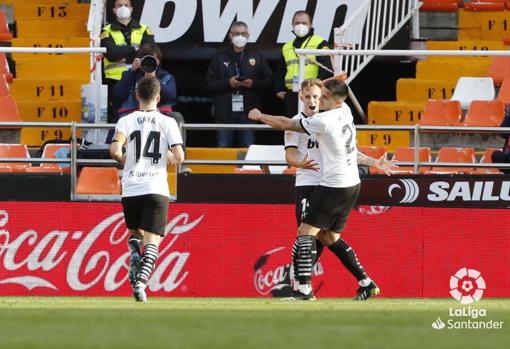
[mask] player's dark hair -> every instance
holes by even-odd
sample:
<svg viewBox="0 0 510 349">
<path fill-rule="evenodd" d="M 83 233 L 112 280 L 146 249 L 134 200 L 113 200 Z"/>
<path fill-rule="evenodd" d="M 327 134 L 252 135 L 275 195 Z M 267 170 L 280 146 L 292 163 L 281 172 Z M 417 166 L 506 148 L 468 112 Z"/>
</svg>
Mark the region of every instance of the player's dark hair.
<svg viewBox="0 0 510 349">
<path fill-rule="evenodd" d="M 292 22 L 294 22 L 296 16 L 301 15 L 307 15 L 310 21 L 311 24 L 312 22 L 312 17 L 310 13 L 308 11 L 304 10 L 300 10 L 295 12 L 292 18 Z"/>
<path fill-rule="evenodd" d="M 342 80 L 338 80 L 334 79 L 335 80 L 331 80 L 324 83 L 324 87 L 330 91 L 331 91 L 334 98 L 336 99 L 340 98 L 343 99 L 347 98 L 348 94 L 348 87 L 346 83 Z"/>
<path fill-rule="evenodd" d="M 146 102 L 150 102 L 154 100 L 160 93 L 160 89 L 161 89 L 159 80 L 155 77 L 149 76 L 150 77 L 145 77 L 141 79 L 138 83 L 137 88 L 138 95 L 141 101 Z"/>
</svg>

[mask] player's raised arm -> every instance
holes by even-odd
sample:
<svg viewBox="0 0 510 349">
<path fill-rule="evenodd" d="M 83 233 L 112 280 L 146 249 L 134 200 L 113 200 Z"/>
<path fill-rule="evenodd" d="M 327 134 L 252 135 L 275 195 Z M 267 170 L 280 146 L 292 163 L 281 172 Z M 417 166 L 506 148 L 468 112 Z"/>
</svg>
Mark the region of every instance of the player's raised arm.
<svg viewBox="0 0 510 349">
<path fill-rule="evenodd" d="M 292 119 L 282 116 L 278 116 L 265 114 L 261 113 L 258 109 L 253 109 L 248 113 L 248 118 L 255 121 L 259 121 L 272 127 L 276 129 L 287 130 L 296 132 L 305 133 L 305 131 L 301 125 L 299 120 Z"/>
</svg>

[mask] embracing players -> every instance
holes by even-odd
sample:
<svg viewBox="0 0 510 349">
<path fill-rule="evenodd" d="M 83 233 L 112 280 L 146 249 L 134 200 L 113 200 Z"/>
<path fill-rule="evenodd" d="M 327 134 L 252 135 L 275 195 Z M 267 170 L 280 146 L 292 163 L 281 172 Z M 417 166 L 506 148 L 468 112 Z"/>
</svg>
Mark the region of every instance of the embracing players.
<svg viewBox="0 0 510 349">
<path fill-rule="evenodd" d="M 392 163 L 384 158 L 374 159 L 358 152 L 356 146 L 356 133 L 351 112 L 344 101 L 348 93 L 348 87 L 343 81 L 333 80 L 325 83 L 320 90 L 320 108 L 327 111 L 308 117 L 295 116 L 292 120 L 282 116 L 266 115 L 255 109 L 250 112 L 249 117 L 253 120 L 260 121 L 276 128 L 305 134 L 304 142 L 298 141 L 297 149 L 294 160 L 299 160 L 305 151 L 302 145 L 299 153 L 299 144 L 315 144 L 319 150 L 320 158 L 310 159 L 311 155 L 301 158 L 305 167 L 302 171 L 315 171 L 322 161 L 320 181 L 314 189 L 310 189 L 308 196 L 295 204 L 305 208 L 293 248 L 293 264 L 296 270 L 299 283 L 298 290 L 293 298 L 297 300 L 315 300 L 312 290 L 311 280 L 313 265 L 317 259 L 317 245 L 324 244 L 335 254 L 349 271 L 357 278 L 359 286 L 355 299 L 364 300 L 379 293 L 379 289 L 365 272 L 354 251 L 340 236 L 351 210 L 355 205 L 360 189 L 360 182 L 357 164 L 377 167 L 387 173 L 391 172 Z M 312 114 L 305 109 L 309 107 L 304 97 L 305 113 Z M 321 85 L 318 81 L 313 83 L 312 89 Z M 286 140 L 296 136 L 286 134 Z M 302 206 L 302 202 L 309 203 L 309 206 Z M 301 194 L 306 190 L 298 189 Z M 316 97 L 318 93 L 311 93 Z M 302 89 L 302 100 L 304 95 Z"/>
</svg>

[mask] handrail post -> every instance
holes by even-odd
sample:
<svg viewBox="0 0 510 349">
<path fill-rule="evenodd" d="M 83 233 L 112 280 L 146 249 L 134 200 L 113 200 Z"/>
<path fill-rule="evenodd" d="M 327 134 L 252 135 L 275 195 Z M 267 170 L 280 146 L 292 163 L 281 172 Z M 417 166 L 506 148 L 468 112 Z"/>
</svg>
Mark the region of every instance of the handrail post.
<svg viewBox="0 0 510 349">
<path fill-rule="evenodd" d="M 419 131 L 420 133 L 420 128 L 419 123 L 415 124 L 414 135 L 414 166 L 413 170 L 414 174 L 418 174 L 419 172 L 419 167 L 418 163 L 420 162 L 420 138 Z"/>
<path fill-rule="evenodd" d="M 414 5 L 412 9 L 410 10 L 413 12 L 412 17 L 412 38 L 410 39 L 419 39 L 420 37 L 420 31 L 419 10 L 419 2 L 418 0 L 414 0 Z"/>
<path fill-rule="evenodd" d="M 305 77 L 305 65 L 306 59 L 304 55 L 300 54 L 298 54 L 299 60 L 299 76 L 298 81 L 299 79 L 299 86 L 301 86 L 301 83 L 304 81 Z M 298 111 L 299 113 L 303 112 L 304 108 L 304 106 L 301 100 L 298 97 Z"/>
<path fill-rule="evenodd" d="M 75 197 L 77 181 L 77 166 L 76 162 L 77 156 L 77 137 L 76 133 L 77 131 L 76 124 L 73 120 L 73 122 L 71 122 L 71 165 L 70 163 L 71 169 L 71 201 L 75 201 Z"/>
</svg>

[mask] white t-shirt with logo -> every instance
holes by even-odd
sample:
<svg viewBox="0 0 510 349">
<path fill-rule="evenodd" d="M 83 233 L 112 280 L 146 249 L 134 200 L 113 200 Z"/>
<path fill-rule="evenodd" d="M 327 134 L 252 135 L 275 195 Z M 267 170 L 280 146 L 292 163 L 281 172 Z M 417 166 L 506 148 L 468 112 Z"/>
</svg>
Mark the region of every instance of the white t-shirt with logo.
<svg viewBox="0 0 510 349">
<path fill-rule="evenodd" d="M 321 186 L 341 188 L 354 186 L 360 182 L 357 164 L 356 131 L 353 121 L 353 117 L 349 107 L 344 102 L 342 107 L 317 114 L 312 118 L 304 118 L 299 121 L 306 133 L 317 138 L 320 146 L 319 148 L 322 159 L 322 178 L 320 182 Z"/>
<path fill-rule="evenodd" d="M 177 124 L 175 120 L 156 111 L 145 112 L 141 111 L 136 111 L 121 118 L 116 125 L 116 131 L 124 134 L 127 138 L 126 142 L 127 146 L 126 153 L 127 155 L 122 178 L 122 196 L 127 197 L 151 194 L 170 196 L 167 179 L 167 150 L 176 145 L 181 145 L 183 141 Z"/>
<path fill-rule="evenodd" d="M 313 160 L 318 164 L 320 169 L 322 170 L 322 158 L 319 149 L 319 143 L 315 137 L 304 133 L 290 131 L 286 131 L 284 136 L 285 148 L 293 147 L 297 149 L 297 156 L 301 161 L 307 154 L 309 159 Z M 322 176 L 322 172 L 307 169 L 297 168 L 296 175 L 295 186 L 318 186 Z M 305 115 L 301 113 L 293 117 L 294 120 L 299 120 L 305 118 L 309 118 Z"/>
</svg>

